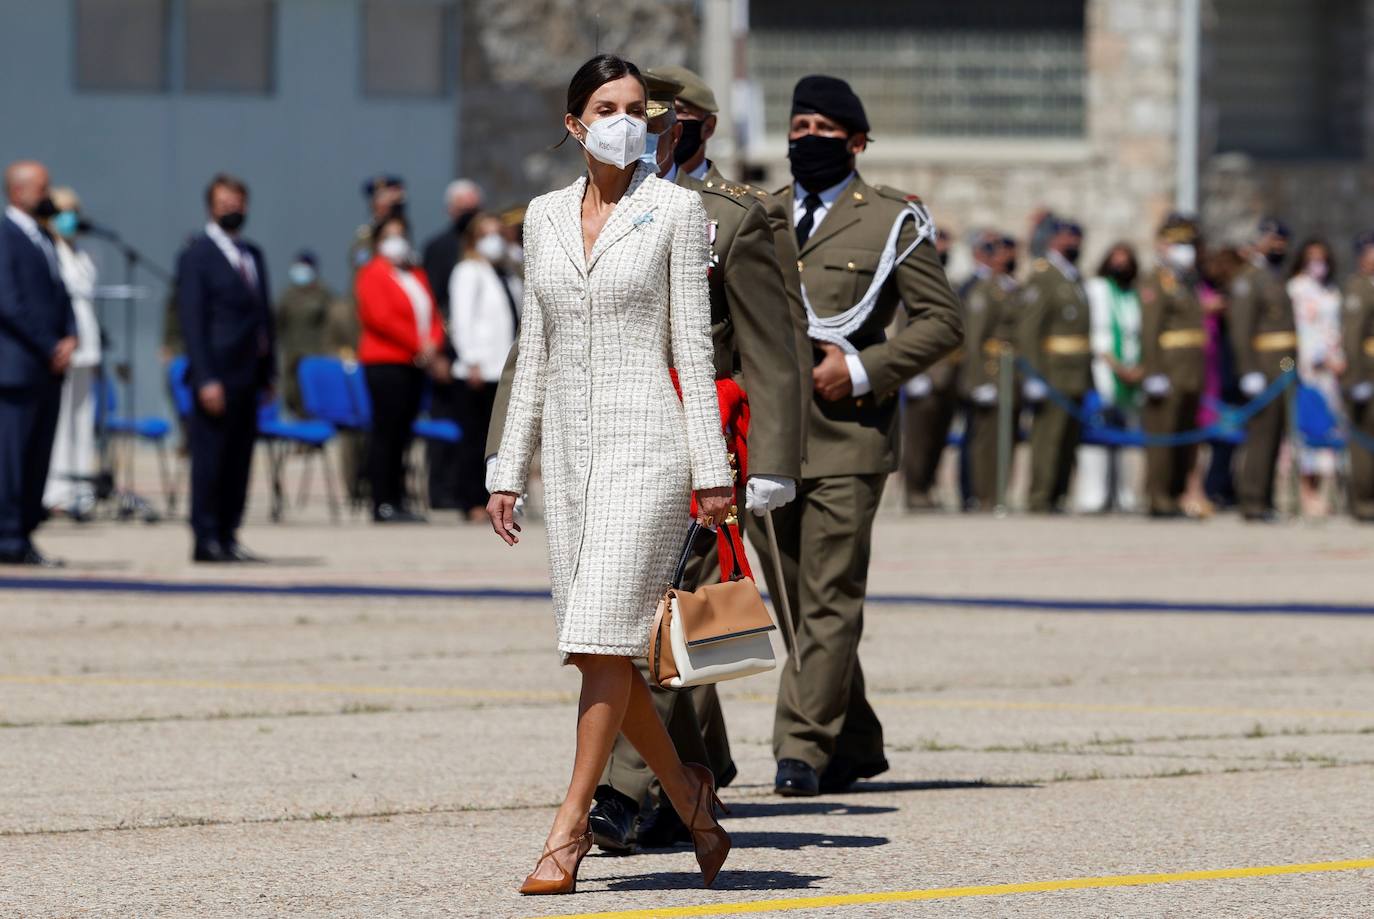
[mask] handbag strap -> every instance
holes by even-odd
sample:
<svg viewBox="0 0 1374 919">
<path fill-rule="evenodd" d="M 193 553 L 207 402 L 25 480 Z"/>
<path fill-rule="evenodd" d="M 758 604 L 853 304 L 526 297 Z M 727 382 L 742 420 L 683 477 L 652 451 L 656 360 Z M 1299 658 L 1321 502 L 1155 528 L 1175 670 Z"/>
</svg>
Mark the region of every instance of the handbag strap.
<svg viewBox="0 0 1374 919">
<path fill-rule="evenodd" d="M 703 533 L 710 534 L 713 540 L 716 532 L 693 521 L 690 526 L 676 567 L 670 585 L 672 589 L 681 589 L 687 565 L 698 552 L 697 545 L 699 539 L 705 546 L 711 543 L 701 539 Z M 723 525 L 727 535 L 726 543 L 729 547 L 732 558 L 732 570 L 729 580 L 734 581 L 744 578 L 737 547 L 738 535 L 727 525 Z"/>
</svg>

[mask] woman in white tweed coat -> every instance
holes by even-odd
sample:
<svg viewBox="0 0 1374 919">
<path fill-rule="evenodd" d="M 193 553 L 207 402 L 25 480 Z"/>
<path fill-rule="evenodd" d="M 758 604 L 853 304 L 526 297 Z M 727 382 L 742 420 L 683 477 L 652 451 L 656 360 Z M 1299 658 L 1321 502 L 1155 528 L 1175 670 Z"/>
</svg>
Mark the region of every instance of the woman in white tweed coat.
<svg viewBox="0 0 1374 919">
<path fill-rule="evenodd" d="M 521 888 L 524 893 L 570 893 L 581 858 L 592 845 L 586 819 L 615 735 L 621 731 L 639 750 L 696 839 L 699 862 L 709 885 L 730 846 L 713 815 L 714 790 L 709 769 L 680 763 L 633 659 L 647 654 L 652 617 L 687 532 L 691 491 L 697 491 L 699 520 L 718 525 L 728 512 L 731 476 L 720 426 L 709 325 L 707 220 L 698 195 L 660 179 L 638 159 L 644 149 L 646 93 L 637 68 L 618 58 L 603 54 L 585 64 L 570 84 L 565 129 L 585 147 L 589 175 L 530 203 L 525 220 L 525 291 L 517 364 L 488 507 L 495 531 L 512 546 L 519 540 L 512 512 L 537 443 L 541 442 L 551 577 L 561 659 L 578 667 L 583 678 L 573 779 L 535 871 Z M 682 397 L 673 390 L 670 366 L 678 372 Z"/>
</svg>

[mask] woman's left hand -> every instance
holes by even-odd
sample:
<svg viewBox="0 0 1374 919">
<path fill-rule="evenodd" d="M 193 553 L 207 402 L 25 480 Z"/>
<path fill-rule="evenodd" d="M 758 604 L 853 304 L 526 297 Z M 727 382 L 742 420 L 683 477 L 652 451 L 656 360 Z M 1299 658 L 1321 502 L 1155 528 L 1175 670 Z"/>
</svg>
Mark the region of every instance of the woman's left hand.
<svg viewBox="0 0 1374 919">
<path fill-rule="evenodd" d="M 733 493 L 733 489 L 725 487 L 696 491 L 697 509 L 697 522 L 704 526 L 718 526 L 724 523 L 729 516 Z"/>
</svg>

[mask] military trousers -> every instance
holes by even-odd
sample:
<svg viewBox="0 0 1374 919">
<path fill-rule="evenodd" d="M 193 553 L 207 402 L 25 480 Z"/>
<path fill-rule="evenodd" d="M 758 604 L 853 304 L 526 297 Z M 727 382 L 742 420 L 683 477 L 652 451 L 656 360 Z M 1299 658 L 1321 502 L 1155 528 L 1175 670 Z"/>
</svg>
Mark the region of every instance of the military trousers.
<svg viewBox="0 0 1374 919">
<path fill-rule="evenodd" d="M 708 685 L 675 692 L 663 690 L 650 683 L 652 699 L 656 710 L 663 721 L 680 759 L 685 763 L 693 762 L 707 765 L 719 784 L 734 768 L 725 722 L 716 687 Z M 642 804 L 655 782 L 654 775 L 632 744 L 622 734 L 617 736 L 600 782 Z M 684 575 L 683 588 L 688 589 L 719 581 L 719 564 L 715 546 L 709 552 L 693 559 Z M 648 680 L 647 661 L 639 660 L 636 665 Z"/>
<path fill-rule="evenodd" d="M 907 497 L 924 496 L 935 486 L 938 468 L 946 446 L 958 399 L 953 387 L 942 390 L 937 389 L 924 397 L 905 399 L 902 411 L 902 474 Z"/>
<path fill-rule="evenodd" d="M 995 510 L 996 500 L 999 430 L 999 406 L 995 404 L 986 406 L 973 404 L 967 410 L 965 435 L 969 469 L 970 496 L 974 500 L 966 506 L 971 509 L 985 512 Z M 1015 420 L 1017 409 L 1014 405 L 1011 435 L 1013 442 L 1009 445 L 1014 452 L 1016 435 Z"/>
<path fill-rule="evenodd" d="M 860 765 L 883 760 L 883 729 L 867 699 L 859 655 L 874 520 L 887 476 L 878 474 L 829 477 L 803 480 L 796 500 L 773 514 L 788 597 L 797 636 L 797 647 L 790 651 L 801 661 L 800 674 L 790 661 L 782 667 L 773 741 L 775 758 L 801 760 L 821 773 L 835 756 Z M 779 591 L 762 519 L 750 515 L 747 523 L 754 546 L 758 546 L 770 592 L 776 596 Z"/>
<path fill-rule="evenodd" d="M 1179 511 L 1179 499 L 1186 489 L 1188 476 L 1196 457 L 1196 445 L 1179 446 L 1153 446 L 1146 449 L 1146 486 L 1150 511 L 1154 513 L 1175 513 Z M 1142 411 L 1142 426 L 1145 433 L 1164 435 L 1175 434 L 1195 428 L 1200 396 L 1199 392 L 1176 389 L 1172 389 L 1162 398 L 1147 400 Z"/>
<path fill-rule="evenodd" d="M 1237 482 L 1238 502 L 1243 515 L 1260 515 L 1274 508 L 1274 479 L 1278 456 L 1287 421 L 1287 406 L 1285 397 L 1281 395 L 1252 417 L 1246 428 L 1246 440 L 1241 450 L 1240 471 Z"/>
<path fill-rule="evenodd" d="M 1349 500 L 1352 514 L 1357 520 L 1374 521 L 1374 453 L 1352 437 L 1349 445 L 1350 463 Z M 1360 403 L 1351 403 L 1348 409 L 1352 429 L 1363 433 L 1369 439 L 1374 439 L 1374 400 Z"/>
<path fill-rule="evenodd" d="M 1031 431 L 1031 478 L 1027 509 L 1033 513 L 1048 513 L 1055 510 L 1067 492 L 1073 469 L 1074 456 L 1079 441 L 1081 425 L 1078 420 L 1054 402 L 1046 400 L 1036 408 Z"/>
</svg>

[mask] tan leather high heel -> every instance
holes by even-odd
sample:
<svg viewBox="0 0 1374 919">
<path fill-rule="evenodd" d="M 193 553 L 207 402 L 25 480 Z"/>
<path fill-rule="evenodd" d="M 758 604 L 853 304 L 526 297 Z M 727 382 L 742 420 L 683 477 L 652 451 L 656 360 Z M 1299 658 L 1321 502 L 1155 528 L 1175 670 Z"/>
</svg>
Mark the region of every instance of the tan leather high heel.
<svg viewBox="0 0 1374 919">
<path fill-rule="evenodd" d="M 714 776 L 708 768 L 700 764 L 684 764 L 686 770 L 698 780 L 696 803 L 690 818 L 685 822 L 692 836 L 696 857 L 702 872 L 704 887 L 711 887 L 726 859 L 731 848 L 731 839 L 715 819 L 715 807 L 729 813 L 715 791 Z"/>
<path fill-rule="evenodd" d="M 551 895 L 575 893 L 579 868 L 582 861 L 592 847 L 592 834 L 589 828 L 585 833 L 554 849 L 545 848 L 544 853 L 536 864 L 535 870 L 525 881 L 518 892 L 523 895 Z M 563 876 L 555 879 L 545 879 L 533 877 L 544 861 L 569 848 L 575 848 L 576 855 L 571 871 L 565 870 L 555 857 L 553 864 Z"/>
</svg>

